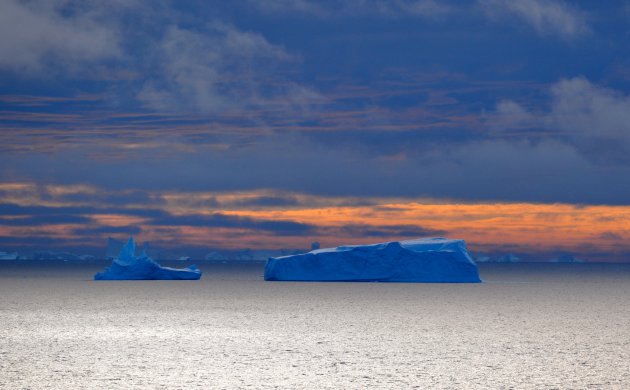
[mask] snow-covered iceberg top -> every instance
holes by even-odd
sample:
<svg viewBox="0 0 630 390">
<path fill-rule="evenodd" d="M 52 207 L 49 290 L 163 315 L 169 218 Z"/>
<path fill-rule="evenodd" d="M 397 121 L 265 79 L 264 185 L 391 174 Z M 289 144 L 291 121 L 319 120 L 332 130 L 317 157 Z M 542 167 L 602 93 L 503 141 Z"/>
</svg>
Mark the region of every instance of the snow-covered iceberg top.
<svg viewBox="0 0 630 390">
<path fill-rule="evenodd" d="M 397 282 L 456 283 L 476 283 L 481 282 L 476 264 L 468 253 L 465 241 L 460 239 L 434 238 L 424 238 L 397 242 L 389 242 L 370 245 L 351 245 L 321 249 L 298 255 L 269 258 L 266 264 L 264 278 L 268 281 L 364 281 Z"/>
<path fill-rule="evenodd" d="M 199 280 L 202 274 L 195 264 L 183 269 L 178 269 L 161 266 L 152 259 L 148 257 L 143 249 L 141 256 L 135 256 L 136 244 L 132 236 L 127 243 L 122 248 L 117 258 L 114 259 L 111 266 L 103 271 L 95 274 L 94 279 L 97 280 Z"/>
</svg>

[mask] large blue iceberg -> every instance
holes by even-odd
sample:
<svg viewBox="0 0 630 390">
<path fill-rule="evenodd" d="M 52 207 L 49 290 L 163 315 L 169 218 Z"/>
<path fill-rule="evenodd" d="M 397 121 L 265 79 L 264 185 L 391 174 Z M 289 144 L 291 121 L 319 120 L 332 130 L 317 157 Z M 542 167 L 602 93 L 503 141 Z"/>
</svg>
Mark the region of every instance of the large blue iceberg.
<svg viewBox="0 0 630 390">
<path fill-rule="evenodd" d="M 394 282 L 453 283 L 481 283 L 476 264 L 468 253 L 465 240 L 440 238 L 425 238 L 396 242 L 391 242 L 368 245 L 341 246 L 336 248 L 320 249 L 297 255 L 269 258 L 266 264 L 264 278 L 268 281 L 339 281 Z"/>
<path fill-rule="evenodd" d="M 136 244 L 132 236 L 129 240 L 122 248 L 117 258 L 114 259 L 111 266 L 103 271 L 95 274 L 94 279 L 97 280 L 196 280 L 200 279 L 202 273 L 194 264 L 184 269 L 178 269 L 161 266 L 152 259 L 148 257 L 144 249 L 140 256 L 135 256 Z"/>
</svg>

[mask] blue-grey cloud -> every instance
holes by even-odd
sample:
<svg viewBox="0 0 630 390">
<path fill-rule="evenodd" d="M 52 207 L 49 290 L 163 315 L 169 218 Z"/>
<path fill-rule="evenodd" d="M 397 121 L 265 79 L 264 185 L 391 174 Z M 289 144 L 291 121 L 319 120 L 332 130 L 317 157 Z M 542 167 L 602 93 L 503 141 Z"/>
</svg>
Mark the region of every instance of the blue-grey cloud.
<svg viewBox="0 0 630 390">
<path fill-rule="evenodd" d="M 430 197 L 475 200 L 627 204 L 630 184 L 618 179 L 630 176 L 630 166 L 623 162 L 612 164 L 596 164 L 571 144 L 557 140 L 506 139 L 502 137 L 487 140 L 434 144 L 431 148 L 416 150 L 400 144 L 401 156 L 376 154 L 357 148 L 351 144 L 335 145 L 336 135 L 330 134 L 330 145 L 315 145 L 300 137 L 272 137 L 238 150 L 188 153 L 165 160 L 149 151 L 138 151 L 127 159 L 107 161 L 90 160 L 82 151 L 69 151 L 60 156 L 41 156 L 7 155 L 3 157 L 3 165 L 11 170 L 0 167 L 0 179 L 5 180 L 18 177 L 23 181 L 33 181 L 44 175 L 50 180 L 62 184 L 83 183 L 97 177 L 99 185 L 110 191 L 126 188 L 149 191 L 222 191 L 255 190 L 263 188 L 331 196 L 375 196 Z"/>
<path fill-rule="evenodd" d="M 265 1 L 251 0 L 247 2 L 258 10 L 271 15 L 294 14 L 322 18 L 331 18 L 348 17 L 352 18 L 369 16 L 387 18 L 420 17 L 439 17 L 451 12 L 452 8 L 446 1 L 424 0 L 374 0 L 370 1 L 358 0 L 330 1 L 298 0 L 269 0 Z"/>
<path fill-rule="evenodd" d="M 557 36 L 564 39 L 571 39 L 576 38 L 588 32 L 589 28 L 587 22 L 586 13 L 571 5 L 561 0 L 522 0 L 518 1 L 502 0 L 478 0 L 480 4 L 485 11 L 491 18 L 508 20 L 510 16 L 516 17 L 529 25 L 537 32 L 542 35 L 546 35 Z"/>
<path fill-rule="evenodd" d="M 4 216 L 11 216 L 26 217 L 37 216 L 42 217 L 64 215 L 79 215 L 102 214 L 114 214 L 143 217 L 150 217 L 157 218 L 168 214 L 164 211 L 160 209 L 150 208 L 134 208 L 112 207 L 108 204 L 106 207 L 84 206 L 58 206 L 60 207 L 48 206 L 30 205 L 26 206 L 9 203 L 2 203 L 0 206 L 0 214 Z"/>
<path fill-rule="evenodd" d="M 95 222 L 90 218 L 90 214 L 112 214 L 134 216 L 146 218 L 146 224 L 150 226 L 193 226 L 198 227 L 244 229 L 271 232 L 275 234 L 292 236 L 309 234 L 313 232 L 314 227 L 308 224 L 291 221 L 277 221 L 227 215 L 219 213 L 210 214 L 174 215 L 160 209 L 150 208 L 72 207 L 23 206 L 12 204 L 0 204 L 0 214 L 13 217 L 0 219 L 0 225 L 13 226 L 40 226 L 52 224 L 89 224 Z M 84 230 L 77 230 L 76 233 L 94 234 L 138 231 L 136 227 L 89 227 Z"/>
<path fill-rule="evenodd" d="M 241 31 L 234 26 L 219 22 L 207 24 L 201 32 L 172 25 L 166 30 L 153 55 L 155 63 L 147 74 L 143 86 L 136 97 L 147 106 L 161 112 L 183 111 L 204 112 L 217 112 L 250 106 L 271 99 L 279 99 L 288 103 L 310 97 L 315 98 L 317 94 L 294 82 L 274 76 L 272 70 L 283 62 L 294 61 L 294 57 L 279 46 L 271 43 L 259 34 Z"/>
<path fill-rule="evenodd" d="M 38 215 L 7 219 L 0 219 L 0 226 L 20 226 L 24 227 L 31 226 L 40 226 L 64 224 L 87 224 L 92 222 L 91 218 L 80 215 L 59 215 L 51 214 L 49 215 Z"/>
<path fill-rule="evenodd" d="M 394 238 L 392 239 L 414 238 L 432 236 L 442 236 L 446 234 L 444 230 L 429 229 L 414 225 L 387 225 L 378 227 L 363 225 L 347 225 L 339 227 L 339 232 L 356 237 Z"/>
<path fill-rule="evenodd" d="M 549 89 L 550 104 L 541 111 L 530 110 L 511 100 L 502 101 L 497 106 L 496 115 L 490 118 L 489 125 L 500 130 L 524 130 L 523 137 L 536 138 L 542 136 L 546 138 L 554 137 L 559 141 L 573 146 L 587 158 L 598 163 L 630 164 L 630 96 L 620 91 L 596 85 L 582 77 L 560 80 Z M 526 131 L 530 129 L 544 131 L 539 134 Z"/>
<path fill-rule="evenodd" d="M 137 235 L 142 232 L 142 228 L 138 226 L 101 226 L 99 227 L 91 227 L 76 229 L 74 231 L 75 234 L 83 236 L 97 236 L 118 234 L 125 235 Z"/>
<path fill-rule="evenodd" d="M 48 1 L 28 1 L 6 0 L 0 6 L 0 35 L 11 38 L 0 41 L 0 68 L 9 69 L 20 72 L 33 72 L 50 71 L 51 67 L 61 68 L 65 72 L 77 72 L 83 69 L 83 64 L 96 64 L 102 61 L 109 61 L 122 58 L 122 37 L 117 25 L 108 17 L 127 7 L 132 3 L 113 2 L 106 5 L 95 2 L 85 2 L 81 5 L 62 0 Z"/>
<path fill-rule="evenodd" d="M 238 4 L 230 6 L 219 2 L 204 5 L 186 4 L 181 7 L 174 7 L 167 2 L 117 1 L 106 4 L 96 1 L 75 2 L 67 0 L 44 1 L 40 0 L 26 1 L 8 0 L 0 4 L 0 33 L 7 38 L 0 43 L 0 72 L 5 71 L 14 78 L 25 79 L 36 77 L 50 80 L 53 76 L 69 83 L 108 82 L 107 96 L 111 105 L 129 105 L 161 112 L 220 112 L 227 109 L 237 109 L 271 102 L 283 104 L 288 108 L 304 105 L 309 99 L 318 98 L 315 91 L 288 76 L 291 72 L 277 73 L 284 63 L 293 63 L 298 58 L 254 31 L 244 31 L 220 17 L 240 9 Z"/>
<path fill-rule="evenodd" d="M 226 204 L 226 206 L 230 205 L 239 207 L 278 207 L 297 206 L 299 203 L 296 197 L 292 196 L 257 196 L 251 197 L 243 198 L 233 202 Z"/>
<path fill-rule="evenodd" d="M 190 226 L 214 228 L 215 227 L 257 230 L 271 232 L 280 235 L 297 236 L 309 234 L 313 232 L 313 226 L 302 223 L 290 221 L 280 221 L 262 220 L 245 217 L 232 216 L 219 213 L 208 215 L 170 215 L 152 219 L 150 223 L 154 225 L 179 226 Z"/>
<path fill-rule="evenodd" d="M 46 235 L 22 235 L 18 237 L 14 237 L 0 236 L 0 245 L 2 248 L 17 249 L 23 249 L 27 248 L 30 249 L 57 248 L 62 247 L 68 244 L 66 240 L 48 236 Z"/>
</svg>

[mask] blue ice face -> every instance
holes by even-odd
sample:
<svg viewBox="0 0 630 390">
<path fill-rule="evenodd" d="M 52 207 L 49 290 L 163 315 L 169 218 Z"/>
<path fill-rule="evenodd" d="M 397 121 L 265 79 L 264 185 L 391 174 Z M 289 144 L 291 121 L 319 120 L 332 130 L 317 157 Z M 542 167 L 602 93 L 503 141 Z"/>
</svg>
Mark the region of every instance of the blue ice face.
<svg viewBox="0 0 630 390">
<path fill-rule="evenodd" d="M 147 256 L 144 250 L 140 256 L 135 256 L 136 244 L 132 235 L 129 240 L 121 249 L 118 257 L 113 261 L 111 266 L 102 272 L 97 273 L 94 277 L 95 280 L 197 280 L 201 278 L 202 272 L 194 265 L 181 269 L 160 266 L 157 262 Z"/>
<path fill-rule="evenodd" d="M 476 283 L 480 282 L 477 266 L 468 254 L 464 240 L 452 240 L 441 238 L 433 238 L 368 245 L 358 245 L 316 250 L 309 253 L 268 259 L 265 270 L 265 280 L 272 281 L 357 281 L 443 283 Z"/>
</svg>

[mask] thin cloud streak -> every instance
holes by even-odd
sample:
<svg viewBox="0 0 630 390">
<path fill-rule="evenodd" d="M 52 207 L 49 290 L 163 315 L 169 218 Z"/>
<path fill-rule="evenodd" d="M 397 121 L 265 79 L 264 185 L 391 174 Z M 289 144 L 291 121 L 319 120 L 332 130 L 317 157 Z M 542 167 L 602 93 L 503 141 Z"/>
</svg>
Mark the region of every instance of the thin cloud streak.
<svg viewBox="0 0 630 390">
<path fill-rule="evenodd" d="M 412 17 L 435 18 L 444 16 L 452 12 L 452 7 L 443 1 L 425 0 L 347 0 L 327 2 L 308 0 L 248 0 L 249 4 L 267 15 L 297 14 L 326 19 L 337 18 L 375 17 L 388 18 L 399 18 Z"/>
</svg>

